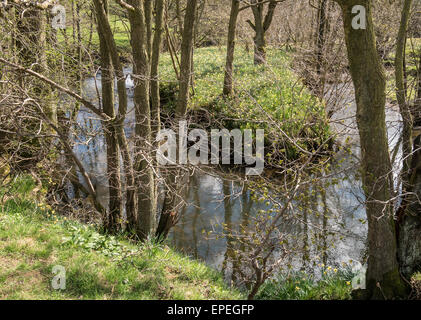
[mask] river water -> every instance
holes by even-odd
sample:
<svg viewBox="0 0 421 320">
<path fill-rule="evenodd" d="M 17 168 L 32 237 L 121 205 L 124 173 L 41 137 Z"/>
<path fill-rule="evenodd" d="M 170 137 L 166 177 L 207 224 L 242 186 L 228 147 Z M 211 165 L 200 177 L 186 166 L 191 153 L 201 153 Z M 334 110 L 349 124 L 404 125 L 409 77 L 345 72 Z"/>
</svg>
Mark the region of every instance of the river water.
<svg viewBox="0 0 421 320">
<path fill-rule="evenodd" d="M 339 164 L 329 179 L 335 179 L 336 183 L 325 185 L 325 197 L 318 193 L 313 197 L 307 221 L 286 224 L 282 231 L 290 234 L 297 242 L 296 247 L 306 247 L 306 255 L 300 250 L 295 254 L 290 254 L 284 264 L 295 270 L 305 270 L 316 273 L 316 267 L 322 263 L 333 266 L 340 266 L 351 261 L 354 266 L 364 261 L 367 229 L 365 209 L 363 204 L 364 198 L 358 173 L 358 167 L 360 151 L 358 133 L 354 116 L 356 107 L 354 102 L 352 86 L 348 84 L 340 84 L 330 87 L 326 94 L 327 107 L 331 114 L 331 129 L 338 134 L 336 138 L 340 143 L 349 143 L 352 152 L 339 152 L 334 162 Z M 261 210 L 269 211 L 272 206 L 253 200 L 249 191 L 238 183 L 224 180 L 222 174 L 214 172 L 210 174 L 196 174 L 190 179 L 187 200 L 188 205 L 184 209 L 180 221 L 169 236 L 170 243 L 179 250 L 203 261 L 214 268 L 224 272 L 229 281 L 243 261 L 236 261 L 232 254 L 233 243 L 227 237 L 208 237 L 208 230 L 217 234 L 223 232 L 221 222 L 236 228 L 249 222 L 247 221 Z M 97 120 L 88 112 L 82 109 L 78 115 L 78 122 L 84 134 L 80 134 L 75 150 L 90 174 L 94 177 L 103 204 L 107 202 L 105 147 L 103 137 L 99 133 L 101 129 Z M 400 116 L 395 108 L 387 107 L 387 124 L 391 150 L 397 144 L 400 132 Z M 129 113 L 126 120 L 126 131 L 129 136 L 133 133 L 134 114 L 133 109 L 133 83 L 128 76 L 127 83 L 129 94 Z M 100 87 L 100 74 L 96 81 L 92 78 L 85 79 L 83 88 L 84 95 L 95 100 Z M 297 199 L 293 205 L 301 205 Z"/>
</svg>

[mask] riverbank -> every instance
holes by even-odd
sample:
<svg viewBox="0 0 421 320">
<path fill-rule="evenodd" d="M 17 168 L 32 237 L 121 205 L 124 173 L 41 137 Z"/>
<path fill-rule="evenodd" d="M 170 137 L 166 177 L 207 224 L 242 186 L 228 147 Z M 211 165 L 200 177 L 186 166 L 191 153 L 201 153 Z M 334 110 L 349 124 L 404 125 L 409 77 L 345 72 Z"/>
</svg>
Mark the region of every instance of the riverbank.
<svg viewBox="0 0 421 320">
<path fill-rule="evenodd" d="M 202 263 L 178 252 L 166 245 L 158 245 L 150 242 L 140 245 L 129 242 L 123 235 L 114 237 L 100 234 L 94 225 L 85 224 L 56 212 L 46 204 L 39 200 L 39 190 L 30 177 L 18 177 L 7 190 L 1 188 L 0 195 L 2 202 L 0 209 L 0 299 L 128 299 L 132 300 L 167 299 L 207 300 L 218 299 L 233 300 L 246 298 L 246 293 L 234 288 L 230 288 L 224 283 L 222 274 Z M 325 299 L 349 299 L 351 290 L 350 275 L 326 266 L 326 275 L 317 281 L 310 276 L 298 273 L 268 281 L 262 288 L 256 299 L 286 300 Z M 65 267 L 65 290 L 57 290 L 52 287 L 52 282 L 55 275 L 52 271 L 55 266 Z"/>
<path fill-rule="evenodd" d="M 45 204 L 35 202 L 34 193 L 37 189 L 31 179 L 19 177 L 7 194 L 3 189 L 1 193 L 3 200 L 0 212 L 0 299 L 188 299 L 240 299 L 245 297 L 237 290 L 228 288 L 224 283 L 221 275 L 204 264 L 176 252 L 167 246 L 154 244 L 150 242 L 142 245 L 133 244 L 121 237 L 114 237 L 103 235 L 97 232 L 94 226 L 87 225 L 60 215 Z M 55 275 L 52 271 L 54 266 L 62 266 L 66 272 L 66 288 L 62 290 L 54 290 L 51 283 Z"/>
</svg>

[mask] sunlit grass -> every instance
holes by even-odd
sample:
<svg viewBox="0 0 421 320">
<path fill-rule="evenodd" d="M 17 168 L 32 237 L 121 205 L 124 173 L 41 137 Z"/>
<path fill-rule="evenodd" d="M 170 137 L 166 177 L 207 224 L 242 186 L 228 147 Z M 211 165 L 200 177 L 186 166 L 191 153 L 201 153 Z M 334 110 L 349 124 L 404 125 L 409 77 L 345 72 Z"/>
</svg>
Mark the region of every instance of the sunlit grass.
<svg viewBox="0 0 421 320">
<path fill-rule="evenodd" d="M 112 237 L 98 233 L 95 227 L 82 224 L 76 221 L 72 221 L 60 216 L 46 205 L 38 205 L 26 199 L 31 191 L 31 179 L 23 178 L 13 192 L 13 198 L 8 200 L 1 206 L 0 215 L 0 299 L 238 299 L 243 297 L 239 291 L 226 287 L 220 274 L 201 263 L 175 252 L 167 246 L 148 242 L 142 245 L 136 245 L 129 242 L 122 237 Z M 54 290 L 50 284 L 53 277 L 52 269 L 56 264 L 66 268 L 66 290 Z"/>
<path fill-rule="evenodd" d="M 329 135 L 329 127 L 327 123 L 324 104 L 311 94 L 291 68 L 291 54 L 283 50 L 268 47 L 267 61 L 265 65 L 255 66 L 253 60 L 253 52 L 237 46 L 234 62 L 234 96 L 226 100 L 222 95 L 226 54 L 226 49 L 218 47 L 199 48 L 195 50 L 194 59 L 194 86 L 189 107 L 193 110 L 205 110 L 217 117 L 233 120 L 225 120 L 224 124 L 227 128 L 254 129 L 265 129 L 267 142 L 271 144 L 270 137 L 279 137 L 279 129 L 273 126 L 274 122 L 291 137 L 295 138 L 297 144 L 304 149 L 308 148 L 307 142 L 310 141 L 316 145 L 322 144 Z M 163 54 L 160 66 L 160 78 L 162 87 L 177 87 L 177 81 L 169 54 Z M 296 146 L 291 145 L 286 141 L 282 141 L 283 145 L 292 158 L 297 153 Z M 168 107 L 173 107 L 175 100 L 172 101 Z M 277 132 L 271 134 L 272 129 Z"/>
<path fill-rule="evenodd" d="M 294 273 L 288 276 L 282 275 L 275 279 L 267 281 L 263 286 L 257 297 L 258 299 L 279 300 L 346 300 L 351 299 L 352 284 L 351 283 L 353 275 L 350 271 L 344 270 L 331 269 L 322 273 L 322 278 L 317 280 L 312 276 L 310 276 L 303 272 Z"/>
</svg>

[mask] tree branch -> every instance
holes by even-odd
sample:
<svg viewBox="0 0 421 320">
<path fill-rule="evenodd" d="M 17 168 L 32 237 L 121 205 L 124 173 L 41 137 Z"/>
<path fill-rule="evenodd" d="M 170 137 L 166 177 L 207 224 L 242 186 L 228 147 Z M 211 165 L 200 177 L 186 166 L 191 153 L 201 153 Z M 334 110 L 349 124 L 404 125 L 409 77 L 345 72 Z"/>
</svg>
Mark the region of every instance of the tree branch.
<svg viewBox="0 0 421 320">
<path fill-rule="evenodd" d="M 65 93 L 74 98 L 81 103 L 87 108 L 97 115 L 101 117 L 102 120 L 112 120 L 98 108 L 92 103 L 76 93 L 67 88 L 64 87 L 43 75 L 32 70 L 4 59 L 0 57 L 0 62 L 5 64 L 17 70 L 21 71 L 37 78 L 42 81 L 59 90 Z"/>
</svg>

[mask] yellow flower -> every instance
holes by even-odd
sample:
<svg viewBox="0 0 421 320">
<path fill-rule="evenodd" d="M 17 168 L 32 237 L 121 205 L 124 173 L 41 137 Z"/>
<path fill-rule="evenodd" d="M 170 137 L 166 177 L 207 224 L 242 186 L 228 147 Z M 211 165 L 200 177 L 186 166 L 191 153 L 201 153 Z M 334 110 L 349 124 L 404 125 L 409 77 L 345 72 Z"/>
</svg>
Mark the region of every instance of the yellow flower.
<svg viewBox="0 0 421 320">
<path fill-rule="evenodd" d="M 338 270 L 335 268 L 333 271 L 336 273 Z"/>
<path fill-rule="evenodd" d="M 350 283 L 352 282 L 348 281 L 345 283 L 349 286 L 352 284 Z"/>
<path fill-rule="evenodd" d="M 296 286 L 296 288 L 295 288 L 297 291 L 300 290 L 300 287 Z"/>
<path fill-rule="evenodd" d="M 327 270 L 331 270 L 332 268 L 330 265 L 327 269 Z"/>
</svg>

